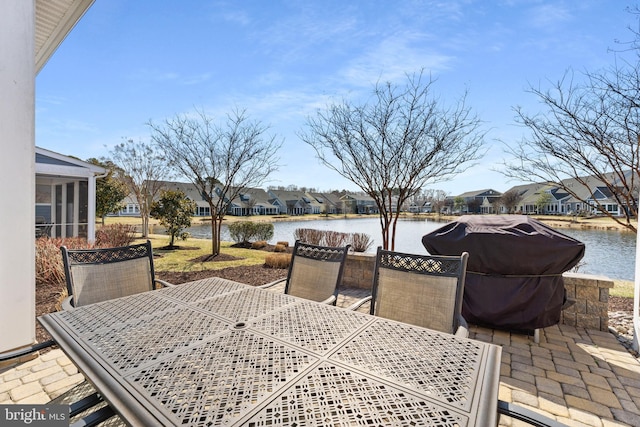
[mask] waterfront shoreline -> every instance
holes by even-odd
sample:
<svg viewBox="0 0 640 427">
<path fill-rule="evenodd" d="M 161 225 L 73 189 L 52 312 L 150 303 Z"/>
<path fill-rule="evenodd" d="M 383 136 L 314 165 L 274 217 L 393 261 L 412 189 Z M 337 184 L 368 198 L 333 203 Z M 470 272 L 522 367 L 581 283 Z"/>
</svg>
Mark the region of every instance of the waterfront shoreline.
<svg viewBox="0 0 640 427">
<path fill-rule="evenodd" d="M 532 217 L 552 227 L 557 228 L 591 229 L 630 232 L 628 228 L 607 217 L 576 218 L 566 216 L 532 215 Z M 358 219 L 377 218 L 377 214 L 328 214 L 307 214 L 303 215 L 263 215 L 241 216 L 226 215 L 222 223 L 228 223 L 242 221 L 267 222 L 304 221 L 319 220 L 331 220 Z M 426 220 L 445 223 L 457 220 L 460 216 L 454 215 L 445 215 L 402 213 L 399 218 L 403 220 Z M 141 221 L 139 217 L 106 217 L 106 225 L 117 223 L 140 225 Z M 210 222 L 210 217 L 193 217 L 193 225 Z M 158 221 L 152 218 L 149 225 L 159 225 Z M 637 227 L 637 221 L 631 221 L 632 226 Z"/>
</svg>

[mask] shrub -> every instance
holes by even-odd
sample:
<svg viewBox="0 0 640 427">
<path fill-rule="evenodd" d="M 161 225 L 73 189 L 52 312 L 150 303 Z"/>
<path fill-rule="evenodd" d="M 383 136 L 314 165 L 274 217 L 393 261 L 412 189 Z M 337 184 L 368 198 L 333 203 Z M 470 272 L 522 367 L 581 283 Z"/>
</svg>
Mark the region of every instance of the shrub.
<svg viewBox="0 0 640 427">
<path fill-rule="evenodd" d="M 259 241 L 253 242 L 251 246 L 252 249 L 261 249 L 266 247 L 267 246 L 267 242 L 263 240 L 261 240 Z"/>
<path fill-rule="evenodd" d="M 68 238 L 64 239 L 58 238 L 51 239 L 47 238 L 40 238 L 36 240 L 36 256 L 35 260 L 36 278 L 36 286 L 46 284 L 59 284 L 64 283 L 65 279 L 64 270 L 60 248 L 63 245 L 70 249 L 89 249 L 93 247 L 84 238 Z"/>
<path fill-rule="evenodd" d="M 291 254 L 285 253 L 270 253 L 265 257 L 265 261 L 264 266 L 270 268 L 288 268 L 291 261 Z"/>
<path fill-rule="evenodd" d="M 280 242 L 276 244 L 274 248 L 274 252 L 287 252 L 287 250 L 288 246 L 284 245 Z"/>
<path fill-rule="evenodd" d="M 95 235 L 96 247 L 117 247 L 130 245 L 135 239 L 136 234 L 134 225 L 126 224 L 114 224 L 101 227 L 96 231 Z"/>
<path fill-rule="evenodd" d="M 249 221 L 239 221 L 229 224 L 228 228 L 231 238 L 237 243 L 241 243 L 248 242 L 254 239 L 267 241 L 273 237 L 274 227 L 272 223 L 257 223 Z"/>
<path fill-rule="evenodd" d="M 332 231 L 324 231 L 324 235 L 322 241 L 325 246 L 329 246 L 336 247 L 345 246 L 350 239 L 349 234 L 340 232 Z"/>
<path fill-rule="evenodd" d="M 323 237 L 323 231 L 314 229 L 303 228 L 299 228 L 294 231 L 294 236 L 295 240 L 299 240 L 306 243 L 311 244 L 320 245 Z"/>
<path fill-rule="evenodd" d="M 373 243 L 373 241 L 370 236 L 364 233 L 351 233 L 351 242 L 352 248 L 354 252 L 366 252 Z"/>
<path fill-rule="evenodd" d="M 250 237 L 254 234 L 254 223 L 250 221 L 239 221 L 228 224 L 228 228 L 231 238 L 237 243 L 248 242 Z"/>
<path fill-rule="evenodd" d="M 273 237 L 274 233 L 274 224 L 265 222 L 255 223 L 255 233 L 253 237 L 259 240 L 263 240 L 268 241 Z"/>
</svg>

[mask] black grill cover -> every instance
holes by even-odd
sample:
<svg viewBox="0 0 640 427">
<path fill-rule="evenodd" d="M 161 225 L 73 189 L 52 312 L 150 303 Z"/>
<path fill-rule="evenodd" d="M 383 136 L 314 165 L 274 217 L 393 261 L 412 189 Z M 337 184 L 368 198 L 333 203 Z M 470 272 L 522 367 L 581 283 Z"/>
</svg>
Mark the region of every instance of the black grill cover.
<svg viewBox="0 0 640 427">
<path fill-rule="evenodd" d="M 585 247 L 583 243 L 557 231 L 530 217 L 523 215 L 466 215 L 424 236 L 421 242 L 431 255 L 458 255 L 465 250 L 469 253 L 462 314 L 469 323 L 511 330 L 530 330 L 558 324 L 565 297 L 562 273 L 571 269 L 583 258 Z"/>
</svg>

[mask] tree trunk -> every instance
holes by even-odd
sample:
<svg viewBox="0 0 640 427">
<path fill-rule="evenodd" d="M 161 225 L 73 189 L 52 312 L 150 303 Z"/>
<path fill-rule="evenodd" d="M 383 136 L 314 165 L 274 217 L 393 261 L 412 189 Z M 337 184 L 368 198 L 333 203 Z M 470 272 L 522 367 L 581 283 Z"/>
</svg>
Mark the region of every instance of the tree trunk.
<svg viewBox="0 0 640 427">
<path fill-rule="evenodd" d="M 149 234 L 149 217 L 146 215 L 141 215 L 142 217 L 142 236 L 143 238 L 147 238 Z"/>
<path fill-rule="evenodd" d="M 212 255 L 215 256 L 219 255 L 220 251 L 220 242 L 218 230 L 218 222 L 217 217 L 212 215 L 211 223 L 212 239 Z"/>
</svg>

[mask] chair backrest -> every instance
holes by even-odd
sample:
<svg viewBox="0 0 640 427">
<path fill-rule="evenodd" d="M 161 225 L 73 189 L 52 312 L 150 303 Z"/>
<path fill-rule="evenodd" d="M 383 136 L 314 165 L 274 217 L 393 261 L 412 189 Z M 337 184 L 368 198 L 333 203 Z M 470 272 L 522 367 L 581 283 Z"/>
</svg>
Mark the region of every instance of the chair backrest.
<svg viewBox="0 0 640 427">
<path fill-rule="evenodd" d="M 77 307 L 93 303 L 134 294 L 154 289 L 154 281 L 153 258 L 151 244 L 148 240 L 146 243 L 121 247 L 84 250 L 70 250 L 63 246 L 61 248 L 68 294 L 73 296 L 73 306 Z"/>
<path fill-rule="evenodd" d="M 285 287 L 285 293 L 296 296 L 320 302 L 338 294 L 338 286 L 341 282 L 346 259 L 350 246 L 336 247 L 319 246 L 296 241 L 294 247 Z"/>
<path fill-rule="evenodd" d="M 384 250 L 380 246 L 377 251 L 370 314 L 448 333 L 455 333 L 460 322 L 468 253 L 464 252 L 459 256 L 436 256 L 409 254 Z"/>
</svg>

